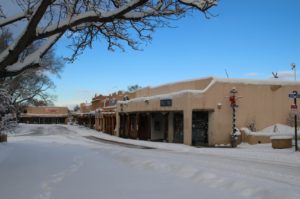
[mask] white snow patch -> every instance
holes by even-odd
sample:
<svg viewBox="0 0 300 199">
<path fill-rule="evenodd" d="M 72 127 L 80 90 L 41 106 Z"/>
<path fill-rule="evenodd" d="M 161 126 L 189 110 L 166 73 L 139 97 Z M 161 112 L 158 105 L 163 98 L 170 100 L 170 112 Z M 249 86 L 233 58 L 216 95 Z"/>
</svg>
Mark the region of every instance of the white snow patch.
<svg viewBox="0 0 300 199">
<path fill-rule="evenodd" d="M 119 138 L 79 126 L 61 125 L 30 125 L 22 124 L 9 136 L 8 143 L 0 144 L 0 189 L 1 197 L 8 199 L 19 198 L 70 198 L 74 199 L 87 198 L 147 198 L 165 198 L 180 199 L 184 197 L 193 198 L 201 196 L 203 198 L 242 199 L 246 198 L 271 199 L 280 199 L 284 198 L 295 199 L 300 198 L 300 153 L 295 152 L 291 149 L 276 150 L 272 149 L 271 144 L 253 145 L 243 144 L 235 148 L 197 148 L 180 144 L 161 143 L 126 139 Z M 115 144 L 103 143 L 87 139 L 82 136 L 92 136 L 112 141 L 156 148 L 157 149 L 145 149 L 129 148 Z"/>
<path fill-rule="evenodd" d="M 261 136 L 294 136 L 295 134 L 295 129 L 296 128 L 281 124 L 278 123 L 268 127 L 256 132 L 253 132 L 249 129 L 244 127 L 240 129 L 246 133 L 246 135 Z M 298 132 L 298 135 L 300 135 L 300 129 Z"/>
</svg>

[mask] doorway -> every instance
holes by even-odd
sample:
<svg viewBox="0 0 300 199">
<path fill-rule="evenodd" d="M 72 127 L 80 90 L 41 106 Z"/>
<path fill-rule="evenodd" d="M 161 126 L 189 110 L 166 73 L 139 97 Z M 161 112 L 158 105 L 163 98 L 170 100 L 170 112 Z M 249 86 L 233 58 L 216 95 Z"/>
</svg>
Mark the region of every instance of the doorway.
<svg viewBox="0 0 300 199">
<path fill-rule="evenodd" d="M 183 143 L 184 136 L 183 121 L 183 113 L 181 112 L 175 112 L 174 114 L 173 123 L 174 133 L 173 142 L 176 143 Z"/>
<path fill-rule="evenodd" d="M 206 111 L 193 111 L 192 116 L 192 145 L 195 146 L 208 146 L 208 112 Z"/>
<path fill-rule="evenodd" d="M 147 140 L 150 139 L 151 135 L 151 118 L 150 114 L 142 113 L 139 115 L 138 128 L 138 133 L 139 139 L 143 140 Z"/>
</svg>

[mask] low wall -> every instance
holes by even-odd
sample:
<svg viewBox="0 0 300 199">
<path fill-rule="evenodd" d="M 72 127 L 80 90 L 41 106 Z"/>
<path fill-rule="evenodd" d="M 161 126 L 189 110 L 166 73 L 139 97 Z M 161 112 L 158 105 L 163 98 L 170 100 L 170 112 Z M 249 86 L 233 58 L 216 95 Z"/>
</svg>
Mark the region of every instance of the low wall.
<svg viewBox="0 0 300 199">
<path fill-rule="evenodd" d="M 271 138 L 272 142 L 272 148 L 276 149 L 280 149 L 291 148 L 292 146 L 292 137 L 282 136 L 278 136 L 280 137 L 273 137 Z"/>
<path fill-rule="evenodd" d="M 270 136 L 266 136 L 252 135 L 248 135 L 243 131 L 241 129 L 241 141 L 244 142 L 245 142 L 252 145 L 255 144 L 260 144 L 271 143 L 271 141 Z"/>
</svg>

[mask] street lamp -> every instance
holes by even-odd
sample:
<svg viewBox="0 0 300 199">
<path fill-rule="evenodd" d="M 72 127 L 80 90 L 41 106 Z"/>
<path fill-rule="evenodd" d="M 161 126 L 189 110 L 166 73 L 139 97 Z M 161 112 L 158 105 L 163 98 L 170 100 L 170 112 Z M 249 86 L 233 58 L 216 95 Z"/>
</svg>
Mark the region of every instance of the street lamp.
<svg viewBox="0 0 300 199">
<path fill-rule="evenodd" d="M 294 72 L 294 79 L 296 82 L 296 64 L 294 63 L 289 64 L 291 65 L 291 68 Z"/>
</svg>

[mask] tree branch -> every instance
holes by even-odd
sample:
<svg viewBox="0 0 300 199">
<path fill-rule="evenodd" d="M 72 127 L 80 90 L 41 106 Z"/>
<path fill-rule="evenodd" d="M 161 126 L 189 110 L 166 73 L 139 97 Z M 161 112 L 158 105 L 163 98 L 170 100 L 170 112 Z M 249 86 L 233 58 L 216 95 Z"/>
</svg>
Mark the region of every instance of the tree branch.
<svg viewBox="0 0 300 199">
<path fill-rule="evenodd" d="M 119 17 L 120 17 L 130 11 L 146 3 L 149 0 L 134 0 L 112 11 L 107 12 L 103 11 L 99 11 L 97 12 L 93 10 L 94 11 L 90 11 L 78 15 L 74 15 L 70 21 L 66 20 L 62 21 L 59 25 L 53 25 L 44 30 L 39 29 L 38 31 L 37 29 L 37 39 L 42 39 L 48 37 L 52 35 L 80 25 L 86 23 L 100 22 L 101 23 L 110 22 Z"/>
<path fill-rule="evenodd" d="M 117 0 L 106 0 L 108 1 L 97 0 L 19 0 L 19 5 L 25 12 L 10 18 L 0 20 L 0 28 L 25 18 L 27 14 L 28 21 L 27 25 L 21 35 L 0 54 L 0 77 L 4 77 L 21 73 L 27 69 L 40 67 L 40 59 L 48 49 L 37 51 L 28 56 L 24 53 L 29 46 L 41 40 L 48 39 L 50 42 L 52 36 L 60 35 L 54 41 L 51 46 L 66 32 L 71 33 L 66 37 L 74 39 L 71 47 L 73 47 L 73 59 L 100 37 L 107 41 L 109 50 L 114 50 L 114 47 L 123 49 L 124 40 L 132 49 L 139 49 L 140 41 L 151 41 L 151 34 L 156 28 L 169 26 L 168 19 L 177 19 L 192 8 L 196 8 L 206 14 L 210 8 L 216 5 L 218 0 Z"/>
<path fill-rule="evenodd" d="M 198 9 L 202 12 L 205 12 L 210 8 L 217 5 L 217 0 L 177 0 L 183 4 L 194 7 Z"/>
<path fill-rule="evenodd" d="M 21 20 L 25 18 L 28 18 L 30 14 L 27 12 L 23 12 L 25 13 L 21 13 L 17 15 L 7 18 L 1 20 L 0 23 L 0 28 L 16 22 Z"/>
<path fill-rule="evenodd" d="M 7 66 L 17 62 L 19 56 L 23 50 L 27 47 L 34 41 L 34 37 L 36 32 L 36 28 L 38 25 L 43 16 L 47 9 L 50 4 L 53 3 L 51 0 L 41 0 L 41 1 L 32 15 L 30 20 L 23 34 L 17 39 L 15 43 L 14 43 L 7 49 L 3 52 L 1 53 L 0 62 L 0 72 L 3 72 Z"/>
<path fill-rule="evenodd" d="M 33 53 L 29 55 L 22 61 L 20 61 L 12 65 L 6 67 L 5 70 L 6 68 L 5 72 L 1 72 L 0 74 L 0 78 L 3 77 L 10 76 L 14 76 L 22 73 L 23 71 L 34 68 L 39 68 L 40 66 L 40 62 L 42 58 L 57 41 L 63 34 L 64 33 L 59 33 L 48 38 L 47 42 Z"/>
</svg>

